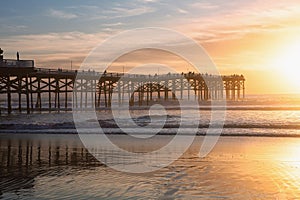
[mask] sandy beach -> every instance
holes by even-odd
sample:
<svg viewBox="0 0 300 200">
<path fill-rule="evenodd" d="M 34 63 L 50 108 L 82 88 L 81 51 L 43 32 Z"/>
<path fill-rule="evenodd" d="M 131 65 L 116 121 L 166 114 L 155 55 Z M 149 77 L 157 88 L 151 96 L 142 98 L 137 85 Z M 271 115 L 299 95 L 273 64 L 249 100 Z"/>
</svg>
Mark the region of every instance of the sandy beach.
<svg viewBox="0 0 300 200">
<path fill-rule="evenodd" d="M 141 174 L 122 173 L 109 168 L 94 159 L 86 153 L 80 141 L 76 135 L 58 135 L 16 134 L 12 137 L 7 134 L 0 134 L 1 148 L 0 147 L 1 173 L 0 186 L 3 199 L 20 197 L 26 199 L 58 198 L 62 196 L 70 198 L 98 199 L 133 198 L 166 199 L 170 198 L 189 199 L 197 199 L 201 198 L 212 199 L 296 199 L 300 197 L 299 182 L 300 175 L 299 171 L 300 163 L 299 157 L 300 147 L 300 139 L 296 138 L 236 137 L 221 137 L 214 149 L 206 158 L 198 158 L 199 148 L 204 137 L 198 136 L 191 147 L 184 155 L 169 166 L 151 173 Z M 127 141 L 127 145 L 133 152 L 137 148 L 147 149 L 147 146 L 139 147 Z M 121 156 L 113 154 L 109 155 L 120 161 L 121 165 L 126 165 Z M 113 139 L 125 144 L 123 136 L 115 135 Z M 158 136 L 157 141 L 163 141 L 168 140 L 170 136 Z M 14 155 L 8 162 L 8 151 Z M 149 147 L 154 148 L 158 143 L 154 141 Z M 28 156 L 28 150 L 33 152 Z M 16 189 L 20 192 L 15 193 Z"/>
</svg>

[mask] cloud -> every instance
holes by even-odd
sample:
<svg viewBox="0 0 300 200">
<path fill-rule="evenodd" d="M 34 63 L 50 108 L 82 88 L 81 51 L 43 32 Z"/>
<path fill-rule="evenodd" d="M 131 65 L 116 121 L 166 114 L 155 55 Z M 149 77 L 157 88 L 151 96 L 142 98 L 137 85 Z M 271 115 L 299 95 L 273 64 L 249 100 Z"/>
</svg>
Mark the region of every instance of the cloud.
<svg viewBox="0 0 300 200">
<path fill-rule="evenodd" d="M 6 24 L 0 24 L 0 29 L 3 30 L 10 32 L 19 32 L 24 31 L 28 29 L 28 26 L 22 25 L 14 25 L 10 24 L 12 25 Z"/>
<path fill-rule="evenodd" d="M 103 26 L 108 27 L 113 27 L 125 25 L 125 24 L 121 22 L 116 22 L 118 23 L 108 23 L 102 24 Z"/>
<path fill-rule="evenodd" d="M 188 34 L 194 38 L 201 42 L 213 42 L 237 39 L 241 38 L 248 34 L 255 33 L 259 34 L 280 31 L 287 29 L 291 29 L 296 26 L 299 26 L 299 22 L 297 23 L 290 21 L 297 19 L 300 14 L 300 3 L 296 1 L 290 1 L 290 3 L 285 3 L 281 0 L 276 2 L 269 0 L 258 0 L 253 3 L 241 4 L 232 4 L 227 7 L 219 8 L 214 15 L 195 16 L 187 18 L 181 21 L 178 18 L 174 23 L 174 27 L 178 30 Z M 193 6 L 212 8 L 209 4 L 197 3 Z"/>
<path fill-rule="evenodd" d="M 159 1 L 160 0 L 137 0 L 138 3 L 155 3 Z"/>
<path fill-rule="evenodd" d="M 50 9 L 49 12 L 49 16 L 56 18 L 63 19 L 73 19 L 78 17 L 78 15 L 71 13 L 69 13 L 65 11 L 60 10 Z"/>
<path fill-rule="evenodd" d="M 105 14 L 109 14 L 111 16 L 107 17 L 113 19 L 116 18 L 121 18 L 137 16 L 142 15 L 148 13 L 154 12 L 156 10 L 154 9 L 155 8 L 144 6 L 140 7 L 129 8 L 121 7 L 115 7 L 110 10 L 104 11 Z"/>
<path fill-rule="evenodd" d="M 177 11 L 182 14 L 187 14 L 188 12 L 188 11 L 178 8 Z"/>
<path fill-rule="evenodd" d="M 144 0 L 144 2 L 157 2 L 159 0 Z"/>
<path fill-rule="evenodd" d="M 79 32 L 64 32 L 62 33 L 34 34 L 28 35 L 11 36 L 0 39 L 1 48 L 5 50 L 5 57 L 7 58 L 15 56 L 15 52 L 19 51 L 23 59 L 34 59 L 38 67 L 68 67 L 71 59 L 73 60 L 73 64 L 78 67 L 91 50 L 95 47 L 106 38 L 109 36 L 104 33 L 100 33 L 90 34 Z"/>
<path fill-rule="evenodd" d="M 191 3 L 190 8 L 204 10 L 209 10 L 219 8 L 219 5 L 217 4 L 215 4 L 207 2 L 197 2 L 192 4 Z"/>
<path fill-rule="evenodd" d="M 37 34 L 13 36 L 0 38 L 1 47 L 5 50 L 5 58 L 15 57 L 15 52 L 19 51 L 23 59 L 34 59 L 37 67 L 64 68 L 69 68 L 70 64 L 70 60 L 73 60 L 74 69 L 79 67 L 88 54 L 96 47 L 112 35 L 116 35 L 117 32 L 107 33 L 102 32 L 90 34 L 81 32 L 67 32 L 59 33 Z M 146 33 L 153 34 L 146 31 L 145 34 L 141 33 L 133 37 L 132 34 L 128 34 L 119 39 L 110 41 L 110 46 L 105 49 L 102 54 L 115 56 L 118 50 L 126 52 L 128 49 L 128 44 L 136 44 L 137 49 L 160 44 L 171 48 L 174 47 L 178 47 L 188 49 L 192 49 L 186 47 L 186 41 L 178 39 L 178 37 L 172 36 L 172 37 L 168 34 L 160 34 L 157 40 L 148 39 Z M 152 56 L 144 55 L 152 60 L 153 60 Z M 90 64 L 89 66 L 97 66 Z M 134 56 L 132 60 L 136 59 Z M 198 53 L 196 56 L 199 57 Z"/>
<path fill-rule="evenodd" d="M 65 7 L 69 9 L 74 9 L 78 10 L 82 9 L 91 10 L 95 10 L 101 8 L 99 6 L 95 5 L 74 5 L 70 6 Z"/>
<path fill-rule="evenodd" d="M 103 20 L 101 21 L 107 20 L 120 19 L 130 17 L 138 16 L 156 11 L 156 9 L 155 8 L 141 3 L 137 5 L 132 3 L 133 4 L 121 4 L 117 3 L 107 8 L 104 8 L 100 6 L 72 6 L 67 8 L 72 10 L 76 13 L 80 13 L 80 17 L 87 21 L 96 20 Z M 107 22 L 104 24 L 108 24 Z"/>
</svg>

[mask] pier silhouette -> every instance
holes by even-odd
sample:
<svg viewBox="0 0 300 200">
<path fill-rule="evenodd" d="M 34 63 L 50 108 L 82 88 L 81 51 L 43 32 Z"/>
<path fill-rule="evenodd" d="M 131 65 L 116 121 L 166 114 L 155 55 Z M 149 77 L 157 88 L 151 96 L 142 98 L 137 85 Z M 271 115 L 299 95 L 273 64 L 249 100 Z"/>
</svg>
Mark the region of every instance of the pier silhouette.
<svg viewBox="0 0 300 200">
<path fill-rule="evenodd" d="M 225 99 L 229 101 L 237 101 L 245 98 L 245 79 L 243 75 L 235 75 L 221 76 L 206 74 L 194 73 L 194 72 L 158 75 L 144 75 L 120 73 L 101 73 L 89 70 L 85 71 L 40 68 L 34 67 L 34 60 L 22 60 L 4 59 L 1 55 L 0 66 L 0 99 L 5 102 L 1 108 L 2 112 L 11 113 L 14 111 L 31 113 L 37 111 L 67 111 L 72 109 L 80 109 L 89 107 L 98 109 L 110 107 L 114 99 L 119 103 L 128 101 L 131 106 L 136 105 L 140 106 L 145 105 L 149 105 L 153 102 L 164 101 L 169 101 L 179 99 L 206 101 Z"/>
</svg>

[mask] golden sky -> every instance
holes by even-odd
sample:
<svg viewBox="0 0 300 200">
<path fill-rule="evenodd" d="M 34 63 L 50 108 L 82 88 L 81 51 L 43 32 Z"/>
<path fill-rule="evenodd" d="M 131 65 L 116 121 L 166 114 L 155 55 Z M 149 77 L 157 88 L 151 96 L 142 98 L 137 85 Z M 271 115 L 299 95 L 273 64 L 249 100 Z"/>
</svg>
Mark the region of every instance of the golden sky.
<svg viewBox="0 0 300 200">
<path fill-rule="evenodd" d="M 246 78 L 246 85 L 247 93 L 300 93 L 300 41 L 300 0 L 281 0 L 229 1 L 224 0 L 200 1 L 181 1 L 177 0 L 173 1 L 144 0 L 122 1 L 59 1 L 55 2 L 48 0 L 42 2 L 31 0 L 17 4 L 7 1 L 0 9 L 0 47 L 5 50 L 5 58 L 15 58 L 16 51 L 20 51 L 21 59 L 35 59 L 37 67 L 70 68 L 70 61 L 73 61 L 73 68 L 78 68 L 89 52 L 108 37 L 129 29 L 148 27 L 160 27 L 175 30 L 191 38 L 204 47 L 217 66 L 221 74 L 244 74 Z M 171 59 L 165 63 L 173 63 L 172 56 L 162 56 L 161 58 Z M 182 66 L 181 71 L 187 71 L 188 67 Z M 130 65 L 131 61 L 127 59 L 125 65 Z M 150 54 L 151 58 L 156 57 Z"/>
</svg>

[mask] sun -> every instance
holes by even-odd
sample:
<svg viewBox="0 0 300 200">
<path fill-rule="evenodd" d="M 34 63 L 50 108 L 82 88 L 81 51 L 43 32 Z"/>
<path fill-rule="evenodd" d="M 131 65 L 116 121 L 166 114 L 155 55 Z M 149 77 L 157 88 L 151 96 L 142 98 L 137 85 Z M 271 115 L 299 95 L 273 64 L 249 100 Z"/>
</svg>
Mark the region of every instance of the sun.
<svg viewBox="0 0 300 200">
<path fill-rule="evenodd" d="M 275 67 L 276 71 L 280 73 L 280 75 L 287 84 L 294 88 L 298 92 L 300 92 L 300 42 L 297 42 L 290 45 L 285 48 L 280 49 L 279 53 L 273 58 L 272 65 Z"/>
</svg>

